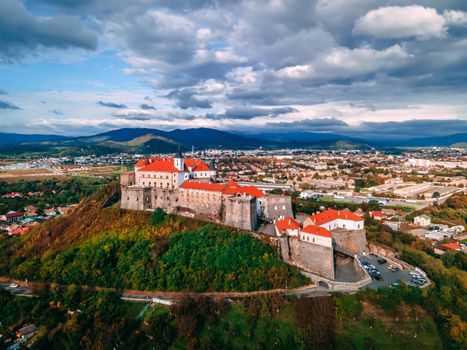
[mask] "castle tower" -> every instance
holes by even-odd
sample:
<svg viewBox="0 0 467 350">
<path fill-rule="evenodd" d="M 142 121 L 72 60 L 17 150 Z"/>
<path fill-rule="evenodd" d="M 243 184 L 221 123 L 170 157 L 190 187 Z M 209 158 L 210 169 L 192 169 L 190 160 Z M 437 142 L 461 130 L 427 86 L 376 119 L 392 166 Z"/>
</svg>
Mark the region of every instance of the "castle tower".
<svg viewBox="0 0 467 350">
<path fill-rule="evenodd" d="M 184 158 L 181 152 L 180 148 L 179 146 L 178 152 L 175 153 L 173 157 L 174 161 L 174 165 L 178 170 L 183 171 L 184 169 Z"/>
</svg>

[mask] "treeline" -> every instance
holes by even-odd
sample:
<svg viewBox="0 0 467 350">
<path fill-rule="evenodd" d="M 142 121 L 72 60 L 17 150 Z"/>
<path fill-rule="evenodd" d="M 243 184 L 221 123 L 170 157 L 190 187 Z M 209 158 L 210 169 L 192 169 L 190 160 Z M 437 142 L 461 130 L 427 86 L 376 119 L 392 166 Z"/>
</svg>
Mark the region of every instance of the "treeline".
<svg viewBox="0 0 467 350">
<path fill-rule="evenodd" d="M 63 288 L 53 284 L 37 290 L 39 298 L 19 298 L 11 296 L 6 292 L 0 292 L 0 332 L 5 335 L 14 334 L 17 329 L 27 324 L 35 324 L 40 330 L 32 340 L 32 349 L 107 349 L 111 348 L 136 349 L 245 349 L 378 349 L 421 347 L 440 350 L 441 344 L 433 320 L 416 304 L 421 302 L 420 290 L 404 289 L 386 290 L 381 293 L 374 291 L 361 292 L 356 295 L 341 295 L 299 299 L 278 294 L 264 295 L 236 300 L 184 296 L 172 306 L 152 306 L 148 308 L 145 304 L 123 302 L 113 292 L 84 290 L 74 285 Z"/>
<path fill-rule="evenodd" d="M 460 194 L 456 194 L 446 200 L 446 202 L 442 204 L 436 204 L 434 205 L 419 211 L 415 211 L 406 217 L 407 221 L 412 221 L 414 217 L 423 214 L 429 215 L 434 223 L 446 224 L 450 226 L 456 225 L 460 225 L 467 226 L 467 195 Z"/>
<path fill-rule="evenodd" d="M 51 253 L 38 258 L 21 261 L 16 260 L 10 267 L 7 275 L 22 279 L 50 281 L 68 285 L 73 284 L 141 290 L 185 291 L 249 291 L 279 288 L 287 286 L 291 287 L 306 284 L 306 279 L 294 268 L 281 261 L 271 247 L 245 233 L 239 233 L 212 225 L 208 225 L 192 232 L 177 234 L 167 238 L 159 237 L 145 240 L 136 232 L 127 232 L 125 237 L 103 234 L 60 252 Z"/>
<path fill-rule="evenodd" d="M 41 180 L 27 181 L 21 180 L 14 183 L 9 183 L 4 181 L 0 181 L 0 213 L 9 210 L 22 211 L 28 205 L 32 205 L 37 207 L 41 210 L 51 207 L 58 206 L 64 206 L 70 204 L 74 204 L 91 195 L 113 180 L 109 178 L 82 178 L 75 177 L 62 180 Z M 9 198 L 4 198 L 3 195 L 13 192 L 19 192 L 27 196 L 23 198 L 19 197 Z M 28 192 L 42 192 L 42 195 L 27 197 Z"/>
</svg>

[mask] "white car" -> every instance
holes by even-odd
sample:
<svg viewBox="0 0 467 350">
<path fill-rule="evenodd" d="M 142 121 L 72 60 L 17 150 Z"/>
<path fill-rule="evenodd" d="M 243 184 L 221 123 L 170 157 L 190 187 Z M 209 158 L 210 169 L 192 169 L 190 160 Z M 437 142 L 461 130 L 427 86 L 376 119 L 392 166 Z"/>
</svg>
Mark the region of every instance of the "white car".
<svg viewBox="0 0 467 350">
<path fill-rule="evenodd" d="M 11 288 L 18 288 L 18 285 L 14 283 L 13 283 L 8 286 Z"/>
</svg>

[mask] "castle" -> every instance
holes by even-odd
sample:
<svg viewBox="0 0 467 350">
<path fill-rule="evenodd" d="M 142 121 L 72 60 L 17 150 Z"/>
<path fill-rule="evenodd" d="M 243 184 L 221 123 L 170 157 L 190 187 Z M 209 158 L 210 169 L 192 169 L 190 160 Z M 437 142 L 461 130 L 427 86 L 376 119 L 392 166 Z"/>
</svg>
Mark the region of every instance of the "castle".
<svg viewBox="0 0 467 350">
<path fill-rule="evenodd" d="M 336 276 L 334 252 L 343 252 L 348 255 L 359 254 L 366 250 L 367 242 L 364 227 L 364 218 L 348 210 L 337 210 L 329 209 L 310 216 L 303 221 L 303 229 L 298 222 L 291 217 L 285 217 L 280 219 L 275 222 L 275 231 L 277 235 L 282 237 L 281 243 L 284 247 L 284 251 L 287 256 L 286 259 L 293 260 L 295 264 L 299 266 L 305 270 L 314 272 L 326 278 L 335 279 Z"/>
<path fill-rule="evenodd" d="M 213 222 L 247 230 L 255 230 L 261 220 L 270 222 L 278 218 L 292 215 L 291 196 L 267 194 L 253 186 L 242 186 L 232 181 L 220 183 L 216 181 L 216 170 L 200 159 L 185 158 L 179 151 L 171 158 L 156 158 L 142 159 L 136 163 L 132 172 L 121 175 L 121 208 L 132 210 L 153 210 L 160 208 L 167 212 Z"/>
</svg>

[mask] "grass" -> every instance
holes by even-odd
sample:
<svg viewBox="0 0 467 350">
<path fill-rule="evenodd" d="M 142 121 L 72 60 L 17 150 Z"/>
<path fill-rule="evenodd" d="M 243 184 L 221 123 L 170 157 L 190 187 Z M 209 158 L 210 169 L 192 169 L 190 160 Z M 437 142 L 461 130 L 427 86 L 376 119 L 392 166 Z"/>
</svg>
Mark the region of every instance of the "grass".
<svg viewBox="0 0 467 350">
<path fill-rule="evenodd" d="M 370 317 L 355 320 L 345 320 L 338 331 L 335 338 L 336 344 L 336 348 L 350 348 L 350 343 L 353 349 L 366 349 L 370 348 L 375 349 L 423 349 L 442 349 L 442 343 L 437 331 L 436 326 L 431 318 L 426 315 L 417 320 L 398 320 L 396 317 L 396 322 L 390 323 Z M 393 316 L 393 322 L 395 317 Z"/>
</svg>

